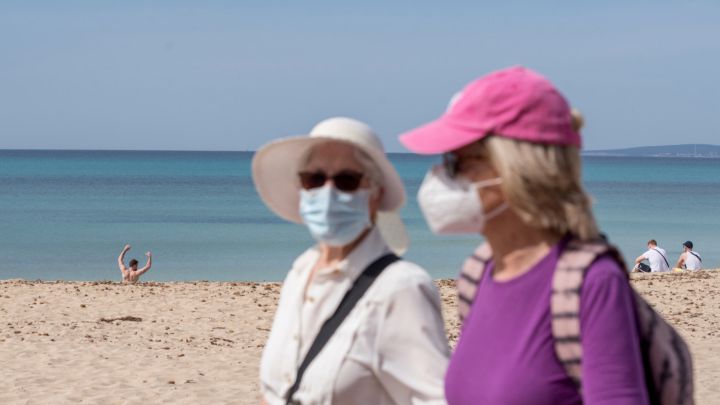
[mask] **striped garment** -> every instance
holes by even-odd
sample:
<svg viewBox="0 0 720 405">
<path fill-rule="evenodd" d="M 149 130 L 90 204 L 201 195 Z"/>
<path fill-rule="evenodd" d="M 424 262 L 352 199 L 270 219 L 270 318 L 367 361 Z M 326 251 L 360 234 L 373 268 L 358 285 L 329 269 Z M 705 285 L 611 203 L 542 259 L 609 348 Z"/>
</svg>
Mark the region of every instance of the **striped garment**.
<svg viewBox="0 0 720 405">
<path fill-rule="evenodd" d="M 625 265 L 617 249 L 603 242 L 583 242 L 571 239 L 566 242 L 557 262 L 553 276 L 550 303 L 553 342 L 556 355 L 566 372 L 582 394 L 582 371 L 583 349 L 581 337 L 580 303 L 582 286 L 587 269 L 601 256 L 609 256 L 625 270 Z M 651 403 L 680 405 L 693 404 L 693 382 L 691 358 L 687 345 L 672 327 L 663 320 L 642 297 L 632 290 L 648 391 Z M 458 293 L 458 308 L 461 321 L 465 320 L 469 313 L 485 269 L 492 259 L 492 251 L 489 244 L 483 244 L 465 262 L 457 283 Z"/>
</svg>

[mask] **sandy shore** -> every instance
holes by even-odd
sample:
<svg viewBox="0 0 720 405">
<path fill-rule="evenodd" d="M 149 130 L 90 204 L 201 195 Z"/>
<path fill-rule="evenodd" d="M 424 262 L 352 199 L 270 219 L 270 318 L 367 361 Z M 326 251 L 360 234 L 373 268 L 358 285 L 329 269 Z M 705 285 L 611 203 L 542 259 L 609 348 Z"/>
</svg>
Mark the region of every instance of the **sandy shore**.
<svg viewBox="0 0 720 405">
<path fill-rule="evenodd" d="M 0 404 L 118 403 L 232 403 L 257 404 L 257 369 L 262 348 L 269 330 L 280 286 L 276 283 L 151 283 L 136 285 L 96 282 L 32 282 L 11 280 L 0 282 L 0 365 Z M 720 272 L 634 276 L 634 285 L 669 320 L 680 330 L 690 343 L 695 363 L 696 397 L 698 404 L 713 404 L 720 398 L 720 388 L 716 383 L 720 377 Z M 458 333 L 455 311 L 455 298 L 452 280 L 439 280 L 449 338 L 454 342 Z"/>
</svg>

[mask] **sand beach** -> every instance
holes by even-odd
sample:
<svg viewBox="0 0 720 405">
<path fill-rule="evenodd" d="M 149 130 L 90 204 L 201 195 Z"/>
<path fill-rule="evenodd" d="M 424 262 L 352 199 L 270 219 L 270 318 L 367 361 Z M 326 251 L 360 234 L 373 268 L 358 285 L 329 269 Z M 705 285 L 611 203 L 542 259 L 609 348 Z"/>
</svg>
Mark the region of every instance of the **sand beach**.
<svg viewBox="0 0 720 405">
<path fill-rule="evenodd" d="M 162 403 L 175 404 L 219 403 L 256 404 L 258 399 L 257 377 L 260 354 L 270 327 L 280 288 L 280 283 L 216 282 L 180 282 L 127 285 L 111 282 L 51 282 L 8 280 L 0 282 L 0 365 L 0 404 L 36 404 L 91 403 L 118 404 Z M 688 340 L 694 356 L 697 404 L 714 404 L 720 396 L 720 387 L 715 383 L 720 377 L 720 272 L 705 272 L 633 276 L 633 284 Z M 454 280 L 439 280 L 448 335 L 453 345 L 458 335 L 455 306 Z"/>
</svg>

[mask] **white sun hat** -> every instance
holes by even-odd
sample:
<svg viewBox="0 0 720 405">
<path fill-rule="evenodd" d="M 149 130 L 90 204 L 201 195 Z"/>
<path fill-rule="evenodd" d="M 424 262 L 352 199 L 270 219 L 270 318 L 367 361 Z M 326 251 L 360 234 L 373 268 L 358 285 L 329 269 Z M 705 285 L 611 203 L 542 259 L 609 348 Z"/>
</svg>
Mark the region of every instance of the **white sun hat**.
<svg viewBox="0 0 720 405">
<path fill-rule="evenodd" d="M 285 138 L 270 142 L 256 152 L 252 162 L 252 174 L 256 189 L 264 203 L 277 215 L 289 221 L 299 224 L 303 223 L 299 210 L 300 185 L 298 175 L 302 161 L 313 146 L 330 141 L 336 141 L 348 143 L 366 153 L 376 165 L 381 175 L 382 199 L 379 206 L 376 224 L 386 242 L 393 252 L 400 255 L 406 251 L 409 244 L 409 240 L 403 223 L 399 215 L 400 208 L 404 205 L 406 196 L 403 184 L 397 172 L 386 156 L 381 141 L 368 125 L 357 120 L 343 117 L 328 118 L 317 124 L 308 135 Z"/>
</svg>

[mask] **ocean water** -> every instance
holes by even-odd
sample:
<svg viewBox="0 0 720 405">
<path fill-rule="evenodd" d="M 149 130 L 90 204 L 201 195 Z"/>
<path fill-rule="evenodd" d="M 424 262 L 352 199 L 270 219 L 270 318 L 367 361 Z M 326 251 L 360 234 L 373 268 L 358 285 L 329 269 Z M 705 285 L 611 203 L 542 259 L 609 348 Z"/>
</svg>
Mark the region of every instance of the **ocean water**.
<svg viewBox="0 0 720 405">
<path fill-rule="evenodd" d="M 4 151 L 0 150 L 0 279 L 15 278 L 55 280 L 119 280 L 116 258 L 126 242 L 134 246 L 125 259 L 136 258 L 144 264 L 144 252 L 151 249 L 155 264 L 144 280 L 282 280 L 295 257 L 313 243 L 305 228 L 279 220 L 262 204 L 254 189 L 250 172 L 251 152 Z M 595 200 L 595 212 L 603 230 L 630 260 L 643 252 L 647 239 L 654 238 L 667 250 L 671 263 L 677 260 L 683 240 L 691 239 L 704 258 L 705 267 L 720 267 L 720 160 L 706 159 L 584 157 L 584 182 Z M 406 185 L 410 201 L 402 212 L 413 244 L 406 257 L 425 267 L 435 277 L 454 277 L 463 260 L 481 240 L 476 236 L 437 237 L 428 231 L 414 196 L 427 169 L 437 158 L 393 153 L 391 157 Z"/>
</svg>

